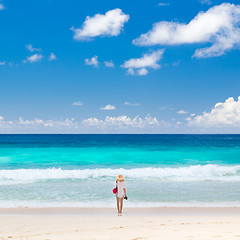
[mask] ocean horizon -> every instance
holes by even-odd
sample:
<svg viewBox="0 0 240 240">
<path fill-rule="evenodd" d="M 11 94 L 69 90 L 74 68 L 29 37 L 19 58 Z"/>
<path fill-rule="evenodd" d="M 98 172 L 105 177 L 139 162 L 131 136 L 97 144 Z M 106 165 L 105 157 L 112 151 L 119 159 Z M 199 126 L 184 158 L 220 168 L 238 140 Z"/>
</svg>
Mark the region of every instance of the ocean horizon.
<svg viewBox="0 0 240 240">
<path fill-rule="evenodd" d="M 128 207 L 232 207 L 240 206 L 240 134 L 235 134 L 0 134 L 0 204 L 1 208 L 18 207 L 113 207 L 116 203 L 115 197 L 112 192 L 116 175 L 123 174 L 126 178 L 127 194 L 129 198 L 124 204 Z"/>
</svg>

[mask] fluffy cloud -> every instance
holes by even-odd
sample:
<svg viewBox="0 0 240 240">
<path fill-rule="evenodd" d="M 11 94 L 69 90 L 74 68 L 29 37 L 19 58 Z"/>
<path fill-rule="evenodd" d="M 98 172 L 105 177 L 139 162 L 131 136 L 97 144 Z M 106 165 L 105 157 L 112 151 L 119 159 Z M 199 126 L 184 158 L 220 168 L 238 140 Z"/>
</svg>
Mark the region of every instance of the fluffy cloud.
<svg viewBox="0 0 240 240">
<path fill-rule="evenodd" d="M 179 114 L 186 114 L 189 113 L 184 110 L 180 110 L 176 113 Z"/>
<path fill-rule="evenodd" d="M 214 107 L 210 112 L 203 112 L 203 114 L 202 115 L 192 116 L 192 118 L 187 118 L 188 121 L 190 125 L 207 126 L 205 127 L 212 126 L 240 126 L 240 96 L 236 102 L 233 97 L 229 97 L 226 101 L 222 103 L 222 102 L 217 103 Z"/>
<path fill-rule="evenodd" d="M 51 61 L 57 60 L 57 58 L 55 54 L 53 53 L 52 52 L 49 56 L 48 60 Z"/>
<path fill-rule="evenodd" d="M 39 52 L 42 50 L 39 48 L 33 48 L 32 44 L 26 44 L 25 46 L 28 51 L 31 52 L 37 51 Z"/>
<path fill-rule="evenodd" d="M 45 127 L 54 127 L 69 126 L 73 124 L 74 119 L 68 119 L 68 118 L 62 121 L 46 120 L 44 120 L 36 118 L 32 120 L 25 120 L 21 117 L 20 116 L 17 123 L 20 125 L 30 126 L 34 127 L 40 125 L 44 126 Z"/>
<path fill-rule="evenodd" d="M 140 104 L 138 103 L 134 103 L 126 102 L 123 104 L 131 106 L 140 106 Z"/>
<path fill-rule="evenodd" d="M 28 59 L 23 62 L 27 62 L 27 61 L 31 63 L 38 62 L 43 58 L 43 55 L 41 54 L 36 54 L 38 53 L 34 54 L 31 56 L 27 58 Z"/>
<path fill-rule="evenodd" d="M 106 105 L 106 106 L 99 109 L 104 110 L 114 110 L 117 108 L 115 106 L 111 105 Z"/>
<path fill-rule="evenodd" d="M 83 106 L 84 104 L 80 101 L 76 101 L 71 104 L 74 106 Z"/>
<path fill-rule="evenodd" d="M 180 129 L 176 123 L 172 124 L 167 122 L 162 121 L 158 121 L 158 119 L 149 115 L 143 117 L 137 116 L 132 118 L 124 115 L 119 116 L 108 116 L 101 119 L 95 117 L 91 117 L 83 120 L 76 120 L 72 118 L 48 120 L 44 120 L 40 118 L 29 119 L 25 119 L 21 117 L 15 120 L 6 120 L 0 115 L 0 133 L 170 133 L 175 133 L 174 129 Z"/>
<path fill-rule="evenodd" d="M 141 75 L 146 75 L 148 72 L 147 68 L 159 69 L 161 67 L 157 62 L 161 59 L 164 52 L 164 50 L 163 49 L 159 49 L 161 50 L 154 51 L 151 53 L 144 54 L 143 57 L 139 58 L 133 58 L 124 62 L 124 64 L 120 67 L 128 69 L 128 73 L 132 75 L 136 75 L 134 74 Z M 135 70 L 136 69 L 138 70 Z"/>
<path fill-rule="evenodd" d="M 0 65 L 5 65 L 7 63 L 4 61 L 0 61 Z"/>
<path fill-rule="evenodd" d="M 205 43 L 212 43 L 211 47 L 202 48 L 196 50 L 193 56 L 199 58 L 213 57 L 223 55 L 227 51 L 239 45 L 240 41 L 240 30 L 239 26 L 240 20 L 240 5 L 236 5 L 227 3 L 223 3 L 223 4 L 215 6 L 205 12 L 201 12 L 187 24 L 183 23 L 162 21 L 154 24 L 151 30 L 145 34 L 143 34 L 137 39 L 133 40 L 133 44 L 144 46 L 157 45 L 178 45 L 182 44 Z"/>
<path fill-rule="evenodd" d="M 95 56 L 89 59 L 90 58 L 85 59 L 85 64 L 87 65 L 91 65 L 95 67 L 98 67 L 99 63 L 98 58 L 99 57 L 95 55 Z"/>
<path fill-rule="evenodd" d="M 73 118 L 71 119 L 65 118 L 67 119 L 61 120 L 44 120 L 37 118 L 32 119 L 34 120 L 26 120 L 21 117 L 20 116 L 17 120 L 11 121 L 7 121 L 2 117 L 0 117 L 0 132 L 12 132 L 10 131 L 17 132 L 43 132 L 47 130 L 48 131 L 61 131 L 69 128 L 74 129 L 78 127 L 78 123 Z"/>
<path fill-rule="evenodd" d="M 97 14 L 92 17 L 87 16 L 87 17 L 83 24 L 81 28 L 76 28 L 72 27 L 71 30 L 74 31 L 74 39 L 77 40 L 86 40 L 94 38 L 98 36 L 118 36 L 122 30 L 125 22 L 129 21 L 129 15 L 124 14 L 121 9 L 116 8 L 118 9 L 111 10 L 102 15 L 101 14 Z"/>
<path fill-rule="evenodd" d="M 123 115 L 118 117 L 113 117 L 107 116 L 105 119 L 101 120 L 97 118 L 89 118 L 82 121 L 83 124 L 87 126 L 93 126 L 103 128 L 107 127 L 126 128 L 128 127 L 141 128 L 149 126 L 153 127 L 158 126 L 160 125 L 159 121 L 154 117 L 152 117 L 149 115 L 143 118 L 141 118 L 138 116 L 131 118 Z"/>
<path fill-rule="evenodd" d="M 138 70 L 137 73 L 138 75 L 142 75 L 143 76 L 148 74 L 148 70 L 146 68 L 142 68 Z"/>
<path fill-rule="evenodd" d="M 111 61 L 113 60 L 109 61 L 104 61 L 105 66 L 108 67 L 114 67 L 114 63 Z"/>
</svg>

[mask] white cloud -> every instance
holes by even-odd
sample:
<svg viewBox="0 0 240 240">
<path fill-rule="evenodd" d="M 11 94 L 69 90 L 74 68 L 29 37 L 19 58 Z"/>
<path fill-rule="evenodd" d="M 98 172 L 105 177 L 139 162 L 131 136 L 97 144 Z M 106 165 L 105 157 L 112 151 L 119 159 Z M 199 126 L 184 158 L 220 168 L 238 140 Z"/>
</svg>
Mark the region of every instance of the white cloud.
<svg viewBox="0 0 240 240">
<path fill-rule="evenodd" d="M 104 110 L 114 110 L 117 108 L 115 106 L 111 105 L 106 105 L 106 106 L 99 109 Z"/>
<path fill-rule="evenodd" d="M 4 61 L 0 61 L 0 65 L 5 65 L 7 63 Z"/>
<path fill-rule="evenodd" d="M 26 44 L 25 46 L 28 51 L 31 52 L 37 51 L 39 52 L 42 50 L 39 48 L 33 48 L 32 44 Z"/>
<path fill-rule="evenodd" d="M 76 101 L 71 104 L 74 106 L 83 106 L 84 104 L 80 101 Z"/>
<path fill-rule="evenodd" d="M 114 67 L 114 63 L 111 61 L 113 60 L 109 61 L 104 61 L 105 66 L 108 67 Z"/>
<path fill-rule="evenodd" d="M 19 125 L 23 125 L 35 127 L 36 126 L 41 125 L 45 127 L 57 127 L 66 126 L 70 126 L 74 120 L 75 119 L 68 119 L 68 118 L 62 121 L 46 120 L 44 120 L 36 118 L 32 120 L 25 120 L 21 117 L 19 117 L 18 122 Z"/>
<path fill-rule="evenodd" d="M 134 103 L 126 102 L 123 104 L 131 106 L 140 106 L 140 104 L 138 103 Z"/>
<path fill-rule="evenodd" d="M 169 6 L 170 4 L 169 3 L 165 3 L 161 2 L 162 3 L 158 3 L 158 6 Z"/>
<path fill-rule="evenodd" d="M 143 75 L 141 76 L 146 75 L 148 74 L 148 70 L 146 68 L 142 68 L 138 70 L 137 73 L 139 75 Z"/>
<path fill-rule="evenodd" d="M 202 115 L 192 116 L 194 118 L 189 118 L 187 119 L 190 125 L 207 126 L 205 127 L 212 126 L 240 126 L 240 96 L 239 96 L 237 101 L 235 101 L 233 97 L 229 97 L 226 101 L 222 103 L 222 102 L 217 103 L 214 107 L 210 112 L 203 112 L 203 114 Z"/>
<path fill-rule="evenodd" d="M 135 73 L 133 69 L 131 68 L 130 67 L 127 71 L 128 74 L 131 75 L 135 75 Z"/>
<path fill-rule="evenodd" d="M 174 132 L 174 129 L 180 129 L 175 122 L 174 125 L 167 122 L 162 121 L 158 121 L 158 119 L 149 115 L 143 117 L 137 116 L 132 118 L 124 115 L 119 116 L 107 116 L 102 119 L 94 117 L 92 117 L 82 120 L 76 120 L 73 118 L 43 120 L 42 118 L 25 119 L 21 117 L 15 120 L 6 120 L 0 115 L 0 133 L 161 133 Z"/>
<path fill-rule="evenodd" d="M 70 119 L 68 118 L 61 120 L 44 120 L 37 118 L 32 119 L 34 120 L 26 120 L 21 117 L 20 116 L 17 120 L 9 121 L 5 121 L 2 116 L 0 119 L 0 132 L 29 132 L 35 132 L 56 131 L 60 131 L 60 132 L 65 129 L 74 129 L 78 127 L 78 124 L 73 117 Z"/>
<path fill-rule="evenodd" d="M 138 75 L 146 75 L 148 72 L 147 68 L 159 69 L 161 67 L 157 62 L 161 59 L 164 52 L 163 48 L 159 50 L 151 52 L 153 53 L 144 54 L 143 57 L 139 58 L 133 58 L 129 60 L 125 61 L 123 65 L 120 66 L 123 68 L 127 68 L 129 74 L 133 75 L 137 74 Z M 136 69 L 137 69 L 137 71 L 133 70 Z"/>
<path fill-rule="evenodd" d="M 99 63 L 98 58 L 99 57 L 95 55 L 95 56 L 89 59 L 90 58 L 86 58 L 85 60 L 85 64 L 87 65 L 91 65 L 95 67 L 98 67 Z"/>
<path fill-rule="evenodd" d="M 41 54 L 34 54 L 26 59 L 28 60 L 26 61 L 26 60 L 23 62 L 27 62 L 28 61 L 29 62 L 31 63 L 38 62 L 43 58 L 43 55 Z"/>
<path fill-rule="evenodd" d="M 92 17 L 87 16 L 87 17 L 83 24 L 81 28 L 76 28 L 72 27 L 71 30 L 74 31 L 74 39 L 77 40 L 86 40 L 94 38 L 98 36 L 118 36 L 122 30 L 125 22 L 129 21 L 129 15 L 124 14 L 121 9 L 116 8 L 118 9 L 111 10 L 107 12 L 103 15 L 99 14 L 97 14 Z"/>
<path fill-rule="evenodd" d="M 129 68 L 127 71 L 128 74 L 131 75 L 136 75 L 143 76 L 148 74 L 148 70 L 146 68 L 142 68 L 137 70 L 132 69 L 134 68 Z"/>
<path fill-rule="evenodd" d="M 222 55 L 226 52 L 239 45 L 240 41 L 240 30 L 239 26 L 240 20 L 240 5 L 236 5 L 227 3 L 223 3 L 223 4 L 215 6 L 205 12 L 201 12 L 187 24 L 183 23 L 162 21 L 154 24 L 151 30 L 145 34 L 143 34 L 137 39 L 133 40 L 133 44 L 144 46 L 157 45 L 174 45 L 187 44 L 200 43 L 204 44 L 209 43 L 213 44 L 209 47 L 202 48 L 196 50 L 193 56 L 197 58 L 202 58 L 218 56 Z"/>
<path fill-rule="evenodd" d="M 4 10 L 5 8 L 5 7 L 1 2 L 0 4 L 0 11 Z"/>
<path fill-rule="evenodd" d="M 160 124 L 156 117 L 152 117 L 149 115 L 143 118 L 141 118 L 138 116 L 132 118 L 122 115 L 123 116 L 113 117 L 107 116 L 105 119 L 101 120 L 97 118 L 89 118 L 82 121 L 83 124 L 89 126 L 93 126 L 103 128 L 108 127 L 125 128 L 130 127 L 137 128 L 152 127 L 159 126 Z"/>
<path fill-rule="evenodd" d="M 189 113 L 183 110 L 180 110 L 176 113 L 179 114 L 186 114 Z"/>
<path fill-rule="evenodd" d="M 57 59 L 56 55 L 52 52 L 49 56 L 48 60 L 51 61 L 57 60 Z"/>
</svg>

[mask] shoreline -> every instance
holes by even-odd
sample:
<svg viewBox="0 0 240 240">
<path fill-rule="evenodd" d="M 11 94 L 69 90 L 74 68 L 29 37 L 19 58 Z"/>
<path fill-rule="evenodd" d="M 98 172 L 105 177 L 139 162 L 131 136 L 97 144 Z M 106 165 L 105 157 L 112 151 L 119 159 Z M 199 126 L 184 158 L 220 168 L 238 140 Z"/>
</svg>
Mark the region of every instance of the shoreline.
<svg viewBox="0 0 240 240">
<path fill-rule="evenodd" d="M 240 216 L 240 206 L 238 207 L 156 207 L 134 208 L 124 208 L 123 216 L 128 216 Z M 74 216 L 72 215 L 81 216 L 113 216 L 117 215 L 116 208 L 101 208 L 95 207 L 89 208 L 64 207 L 38 208 L 34 208 L 21 207 L 17 208 L 0 208 L 0 216 L 11 216 L 24 215 L 28 216 L 41 215 L 45 216 L 46 215 L 53 215 Z"/>
</svg>

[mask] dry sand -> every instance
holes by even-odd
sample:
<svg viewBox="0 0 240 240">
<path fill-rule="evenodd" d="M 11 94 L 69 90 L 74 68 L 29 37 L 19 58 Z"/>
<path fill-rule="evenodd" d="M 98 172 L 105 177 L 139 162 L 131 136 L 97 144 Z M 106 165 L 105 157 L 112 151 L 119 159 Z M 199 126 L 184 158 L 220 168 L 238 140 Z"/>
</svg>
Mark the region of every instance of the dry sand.
<svg viewBox="0 0 240 240">
<path fill-rule="evenodd" d="M 0 209 L 0 239 L 37 240 L 61 240 L 102 239 L 106 240 L 111 239 L 123 239 L 140 240 L 145 239 L 188 240 L 203 239 L 207 240 L 212 239 L 224 239 L 228 240 L 235 239 L 240 239 L 240 208 L 162 208 L 140 209 L 127 209 L 121 218 L 117 216 L 114 209 L 57 209 Z"/>
</svg>

